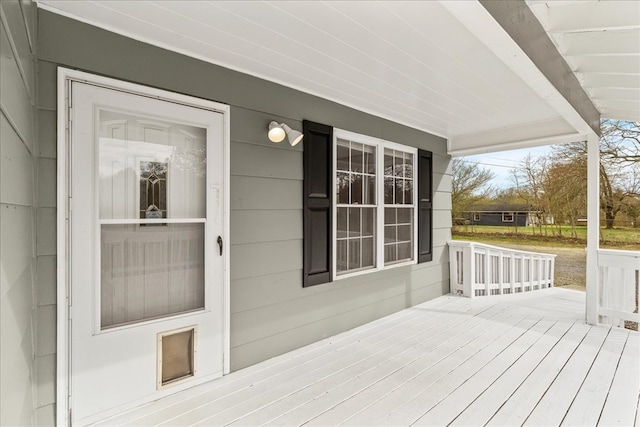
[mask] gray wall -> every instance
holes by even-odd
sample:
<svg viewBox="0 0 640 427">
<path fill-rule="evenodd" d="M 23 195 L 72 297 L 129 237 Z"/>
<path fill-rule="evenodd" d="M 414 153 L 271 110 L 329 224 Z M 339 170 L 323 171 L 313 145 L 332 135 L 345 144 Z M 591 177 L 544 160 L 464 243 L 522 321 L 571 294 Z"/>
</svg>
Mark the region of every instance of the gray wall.
<svg viewBox="0 0 640 427">
<path fill-rule="evenodd" d="M 52 370 L 47 369 L 41 341 L 35 339 L 38 333 L 49 334 L 55 331 L 55 323 L 52 329 L 40 330 L 41 311 L 40 302 L 35 296 L 39 243 L 36 237 L 39 216 L 38 177 L 38 162 L 39 145 L 37 140 L 35 59 L 36 47 L 36 18 L 35 5 L 28 1 L 2 0 L 0 4 L 0 176 L 0 403 L 0 426 L 31 425 L 41 420 L 46 409 L 35 411 L 37 407 L 45 406 L 48 400 L 45 383 L 53 383 Z M 43 388 L 35 386 L 36 381 L 44 373 Z"/>
<path fill-rule="evenodd" d="M 43 142 L 55 138 L 56 66 L 60 65 L 221 102 L 231 106 L 231 354 L 231 368 L 236 370 L 448 292 L 448 256 L 445 244 L 450 237 L 451 217 L 451 178 L 445 140 L 428 134 L 269 82 L 154 47 L 44 11 L 39 11 L 39 65 L 40 124 Z M 434 262 L 399 268 L 302 289 L 302 145 L 293 148 L 286 144 L 272 145 L 265 136 L 269 120 L 285 121 L 293 128 L 301 130 L 304 119 L 433 151 L 435 200 L 434 221 Z M 48 179 L 55 180 L 55 169 L 50 169 Z M 50 228 L 39 232 L 51 234 Z"/>
</svg>

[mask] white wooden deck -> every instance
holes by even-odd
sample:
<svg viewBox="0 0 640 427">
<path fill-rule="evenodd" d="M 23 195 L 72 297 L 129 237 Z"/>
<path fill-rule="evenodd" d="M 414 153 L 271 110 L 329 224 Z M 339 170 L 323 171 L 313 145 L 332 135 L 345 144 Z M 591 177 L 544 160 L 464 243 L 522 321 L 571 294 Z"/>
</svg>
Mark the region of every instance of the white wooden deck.
<svg viewBox="0 0 640 427">
<path fill-rule="evenodd" d="M 246 425 L 395 425 L 639 425 L 640 365 L 640 333 L 607 326 L 584 325 L 584 293 L 553 288 L 533 292 L 474 299 L 452 296 L 444 296 L 358 328 L 231 374 L 213 382 L 185 391 L 105 421 L 102 425 Z"/>
</svg>

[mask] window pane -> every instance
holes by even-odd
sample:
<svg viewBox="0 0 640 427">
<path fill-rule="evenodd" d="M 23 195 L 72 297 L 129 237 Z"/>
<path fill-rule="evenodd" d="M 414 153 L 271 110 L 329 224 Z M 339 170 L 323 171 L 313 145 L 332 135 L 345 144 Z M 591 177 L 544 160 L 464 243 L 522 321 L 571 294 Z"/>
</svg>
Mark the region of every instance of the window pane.
<svg viewBox="0 0 640 427">
<path fill-rule="evenodd" d="M 397 259 L 398 261 L 403 260 L 408 260 L 412 259 L 412 247 L 413 247 L 411 243 L 399 243 L 397 246 Z"/>
<path fill-rule="evenodd" d="M 349 228 L 348 237 L 352 238 L 353 237 L 358 237 L 361 235 L 360 224 L 360 214 L 361 208 L 349 208 Z"/>
<path fill-rule="evenodd" d="M 384 217 L 385 215 L 384 222 L 386 224 L 396 224 L 396 208 L 385 208 L 384 211 Z"/>
<path fill-rule="evenodd" d="M 396 236 L 396 226 L 394 225 L 385 225 L 384 229 L 385 231 L 385 244 L 388 243 L 392 243 L 397 241 Z"/>
<path fill-rule="evenodd" d="M 411 180 L 405 180 L 404 185 L 404 203 L 407 204 L 412 204 L 414 203 L 413 198 L 413 181 Z"/>
<path fill-rule="evenodd" d="M 363 172 L 363 144 L 359 143 L 351 142 L 351 172 Z"/>
<path fill-rule="evenodd" d="M 404 176 L 403 169 L 403 157 L 402 152 L 397 152 L 396 150 L 394 158 L 394 175 L 398 177 L 402 177 Z"/>
<path fill-rule="evenodd" d="M 396 253 L 396 246 L 395 244 L 391 244 L 389 245 L 385 245 L 384 250 L 384 256 L 385 264 L 388 263 L 396 261 L 397 258 Z"/>
<path fill-rule="evenodd" d="M 410 224 L 413 211 L 413 208 L 398 208 L 397 211 L 397 223 L 400 224 Z"/>
<path fill-rule="evenodd" d="M 376 199 L 375 176 L 364 176 L 364 197 L 363 204 L 376 204 Z"/>
<path fill-rule="evenodd" d="M 393 204 L 394 198 L 394 179 L 392 178 L 385 178 L 384 181 L 384 196 L 385 198 L 384 203 L 387 204 Z"/>
<path fill-rule="evenodd" d="M 362 236 L 373 236 L 375 228 L 375 208 L 362 208 Z"/>
<path fill-rule="evenodd" d="M 360 251 L 360 239 L 350 239 L 349 242 L 349 260 L 348 269 L 351 270 L 358 269 L 361 267 L 360 256 L 361 256 Z"/>
<path fill-rule="evenodd" d="M 371 174 L 375 174 L 376 172 L 376 159 L 375 148 L 373 147 L 369 147 L 370 149 L 365 151 L 364 158 L 364 171 L 367 173 Z"/>
<path fill-rule="evenodd" d="M 337 149 L 337 170 L 342 171 L 349 171 L 349 142 L 342 140 L 338 140 Z"/>
<path fill-rule="evenodd" d="M 337 238 L 347 238 L 347 214 L 348 208 L 338 207 L 337 210 Z"/>
<path fill-rule="evenodd" d="M 338 204 L 349 204 L 349 190 L 350 184 L 349 186 L 350 177 L 349 173 L 338 172 L 336 176 L 336 200 Z"/>
<path fill-rule="evenodd" d="M 408 178 L 413 178 L 413 154 L 409 153 L 404 153 L 404 169 L 405 177 Z"/>
<path fill-rule="evenodd" d="M 409 225 L 399 225 L 397 228 L 397 237 L 398 241 L 410 241 L 411 239 L 411 226 Z"/>
<path fill-rule="evenodd" d="M 374 238 L 362 238 L 362 267 L 373 267 L 375 264 Z"/>
<path fill-rule="evenodd" d="M 346 271 L 348 267 L 347 258 L 347 246 L 348 240 L 338 240 L 336 247 L 336 271 L 341 272 Z"/>
<path fill-rule="evenodd" d="M 363 194 L 362 182 L 363 176 L 359 174 L 351 174 L 351 204 L 362 204 L 362 192 Z"/>
<path fill-rule="evenodd" d="M 404 186 L 404 180 L 396 177 L 395 182 L 395 204 L 403 204 Z"/>
<path fill-rule="evenodd" d="M 384 175 L 387 176 L 393 176 L 393 150 L 385 149 L 384 152 Z"/>
</svg>

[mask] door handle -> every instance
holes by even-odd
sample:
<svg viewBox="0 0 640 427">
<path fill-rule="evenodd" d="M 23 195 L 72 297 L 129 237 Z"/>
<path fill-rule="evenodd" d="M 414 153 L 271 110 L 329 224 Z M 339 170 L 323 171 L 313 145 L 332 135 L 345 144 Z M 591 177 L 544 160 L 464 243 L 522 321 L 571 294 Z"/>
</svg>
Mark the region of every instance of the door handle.
<svg viewBox="0 0 640 427">
<path fill-rule="evenodd" d="M 219 248 L 220 255 L 222 256 L 223 252 L 223 240 L 221 236 L 218 236 L 217 241 Z"/>
</svg>

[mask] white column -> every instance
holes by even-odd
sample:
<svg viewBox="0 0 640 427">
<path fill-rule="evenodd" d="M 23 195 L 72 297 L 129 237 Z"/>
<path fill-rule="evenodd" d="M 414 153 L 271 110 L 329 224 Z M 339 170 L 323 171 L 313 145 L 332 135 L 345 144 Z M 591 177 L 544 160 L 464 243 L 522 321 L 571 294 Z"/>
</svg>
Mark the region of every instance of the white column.
<svg viewBox="0 0 640 427">
<path fill-rule="evenodd" d="M 598 323 L 598 308 L 599 292 L 598 277 L 599 275 L 598 262 L 600 210 L 599 166 L 600 162 L 599 143 L 599 136 L 592 134 L 588 136 L 587 196 L 588 200 L 587 207 L 587 248 L 586 271 L 586 323 L 594 325 Z"/>
</svg>

